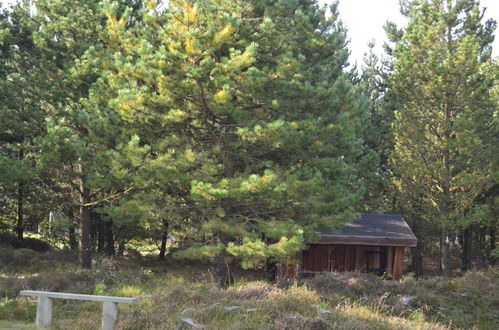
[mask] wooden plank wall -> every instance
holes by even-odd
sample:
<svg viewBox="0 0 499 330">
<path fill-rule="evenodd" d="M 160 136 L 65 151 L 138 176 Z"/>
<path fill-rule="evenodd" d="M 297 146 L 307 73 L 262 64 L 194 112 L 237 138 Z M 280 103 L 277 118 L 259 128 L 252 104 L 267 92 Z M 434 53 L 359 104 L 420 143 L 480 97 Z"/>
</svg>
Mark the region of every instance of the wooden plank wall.
<svg viewBox="0 0 499 330">
<path fill-rule="evenodd" d="M 303 251 L 301 263 L 301 271 L 305 273 L 324 272 L 332 271 L 336 272 L 353 271 L 365 272 L 369 269 L 379 269 L 384 264 L 386 273 L 392 275 L 394 279 L 399 280 L 401 277 L 403 265 L 403 257 L 404 247 L 392 247 L 341 245 L 314 244 L 307 250 Z M 387 259 L 380 261 L 380 256 Z"/>
<path fill-rule="evenodd" d="M 329 271 L 329 245 L 311 245 L 308 250 L 303 251 L 302 262 L 302 269 L 307 271 L 316 272 L 320 272 Z"/>
<path fill-rule="evenodd" d="M 403 266 L 404 247 L 395 247 L 394 259 L 393 264 L 393 271 L 392 275 L 395 280 L 400 280 L 401 278 Z"/>
<path fill-rule="evenodd" d="M 394 255 L 393 250 L 394 252 L 394 247 L 388 247 L 387 256 L 387 274 L 389 274 L 393 276 L 393 263 Z"/>
<path fill-rule="evenodd" d="M 364 247 L 362 246 L 356 246 L 356 255 L 355 266 L 355 270 L 361 272 L 365 272 L 366 270 L 366 264 Z"/>
</svg>

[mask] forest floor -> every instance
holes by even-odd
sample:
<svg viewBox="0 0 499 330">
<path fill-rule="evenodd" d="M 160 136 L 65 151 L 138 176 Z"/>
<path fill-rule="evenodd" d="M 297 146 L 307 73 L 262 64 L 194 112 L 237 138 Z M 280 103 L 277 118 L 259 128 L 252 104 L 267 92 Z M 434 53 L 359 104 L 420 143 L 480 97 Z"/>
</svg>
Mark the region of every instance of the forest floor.
<svg viewBox="0 0 499 330">
<path fill-rule="evenodd" d="M 462 276 L 447 280 L 437 277 L 416 280 L 408 274 L 400 283 L 370 275 L 354 273 L 326 274 L 297 282 L 271 284 L 265 281 L 262 272 L 237 272 L 235 285 L 226 290 L 218 290 L 214 284 L 211 265 L 180 262 L 175 260 L 159 261 L 133 252 L 123 258 L 96 257 L 92 271 L 78 271 L 77 256 L 69 251 L 38 252 L 27 249 L 0 248 L 0 329 L 34 329 L 36 308 L 35 297 L 18 297 L 19 290 L 25 289 L 134 297 L 141 299 L 138 304 L 119 304 L 119 318 L 115 328 L 120 329 L 263 329 L 441 329 L 453 328 L 499 329 L 499 268 L 469 272 Z M 101 320 L 101 304 L 96 302 L 54 300 L 53 329 L 99 329 Z"/>
</svg>

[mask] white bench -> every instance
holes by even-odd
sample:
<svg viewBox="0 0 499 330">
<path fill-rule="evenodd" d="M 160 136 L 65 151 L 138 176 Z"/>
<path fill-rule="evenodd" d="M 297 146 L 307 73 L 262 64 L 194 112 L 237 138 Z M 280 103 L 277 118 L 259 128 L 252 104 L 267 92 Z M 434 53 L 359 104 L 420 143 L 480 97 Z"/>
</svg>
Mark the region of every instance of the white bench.
<svg viewBox="0 0 499 330">
<path fill-rule="evenodd" d="M 88 295 L 84 294 L 61 293 L 40 291 L 21 290 L 19 295 L 28 296 L 37 296 L 36 328 L 50 327 L 52 319 L 52 299 L 68 299 L 77 300 L 98 301 L 103 302 L 102 319 L 102 330 L 111 330 L 118 315 L 118 303 L 138 303 L 138 298 L 131 298 L 107 296 Z"/>
</svg>

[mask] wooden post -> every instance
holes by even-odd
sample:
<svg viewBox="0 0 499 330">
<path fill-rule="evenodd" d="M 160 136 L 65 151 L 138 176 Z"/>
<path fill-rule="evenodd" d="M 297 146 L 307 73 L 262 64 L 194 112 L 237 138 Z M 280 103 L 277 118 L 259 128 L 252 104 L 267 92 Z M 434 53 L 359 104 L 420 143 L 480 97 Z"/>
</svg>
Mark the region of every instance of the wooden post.
<svg viewBox="0 0 499 330">
<path fill-rule="evenodd" d="M 387 268 L 386 272 L 393 277 L 393 266 L 394 254 L 393 252 L 395 248 L 390 246 L 389 246 L 387 250 Z"/>
<path fill-rule="evenodd" d="M 52 317 L 52 299 L 48 297 L 44 296 L 38 296 L 37 308 L 36 317 L 36 327 L 41 328 L 49 327 L 51 325 Z"/>
<path fill-rule="evenodd" d="M 378 253 L 375 253 L 371 254 L 370 258 L 370 263 L 372 263 L 373 264 L 369 265 L 370 268 L 379 269 L 380 267 L 380 258 L 381 254 L 380 248 L 379 246 L 375 246 L 371 251 L 376 252 Z"/>
<path fill-rule="evenodd" d="M 345 271 L 349 272 L 354 271 L 355 257 L 355 247 L 354 249 L 351 245 L 345 247 Z"/>
<path fill-rule="evenodd" d="M 102 319 L 102 329 L 105 330 L 110 330 L 112 329 L 117 318 L 118 312 L 118 306 L 116 302 L 111 302 L 105 301 L 103 302 Z"/>
<path fill-rule="evenodd" d="M 393 278 L 396 280 L 400 280 L 401 278 L 403 265 L 404 247 L 396 247 L 395 249 L 395 253 L 393 267 Z"/>
<path fill-rule="evenodd" d="M 356 253 L 356 260 L 355 271 L 360 272 L 364 271 L 365 261 L 363 257 L 364 250 L 363 246 L 358 245 L 355 247 Z"/>
</svg>

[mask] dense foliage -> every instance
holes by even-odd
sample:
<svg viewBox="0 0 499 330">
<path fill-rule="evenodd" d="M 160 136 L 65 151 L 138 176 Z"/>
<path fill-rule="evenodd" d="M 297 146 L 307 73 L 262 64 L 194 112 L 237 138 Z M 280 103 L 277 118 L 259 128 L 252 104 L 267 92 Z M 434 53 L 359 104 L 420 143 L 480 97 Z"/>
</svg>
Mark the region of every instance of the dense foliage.
<svg viewBox="0 0 499 330">
<path fill-rule="evenodd" d="M 393 128 L 394 148 L 390 161 L 394 176 L 395 188 L 399 195 L 401 207 L 422 222 L 437 226 L 441 233 L 441 269 L 448 275 L 450 271 L 450 242 L 453 238 L 452 231 L 466 229 L 475 221 L 489 223 L 491 219 L 497 219 L 497 210 L 492 210 L 494 202 L 484 196 L 492 190 L 497 190 L 497 167 L 498 127 L 494 120 L 497 110 L 497 103 L 492 97 L 491 93 L 497 77 L 491 76 L 485 69 L 489 64 L 495 21 L 481 22 L 482 13 L 476 1 L 411 1 L 404 4 L 403 10 L 409 22 L 403 30 L 397 31 L 393 26 L 389 28 L 394 46 L 391 53 L 393 74 L 388 78 L 388 83 L 398 104 Z M 464 237 L 463 246 L 469 245 L 469 237 Z M 493 231 L 498 223 L 491 223 Z M 479 213 L 487 213 L 484 218 Z"/>
</svg>

